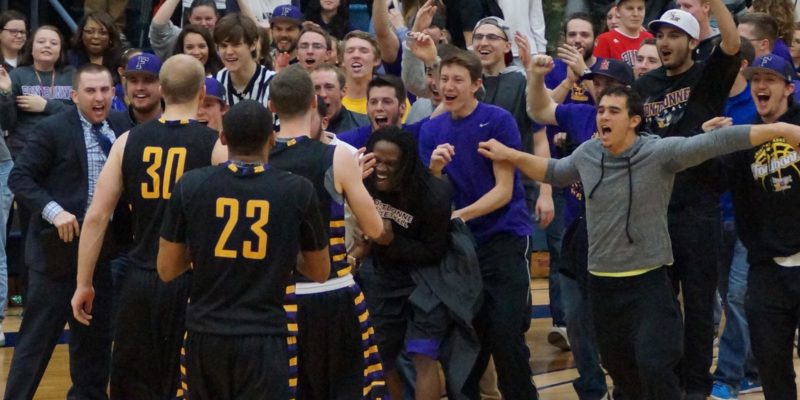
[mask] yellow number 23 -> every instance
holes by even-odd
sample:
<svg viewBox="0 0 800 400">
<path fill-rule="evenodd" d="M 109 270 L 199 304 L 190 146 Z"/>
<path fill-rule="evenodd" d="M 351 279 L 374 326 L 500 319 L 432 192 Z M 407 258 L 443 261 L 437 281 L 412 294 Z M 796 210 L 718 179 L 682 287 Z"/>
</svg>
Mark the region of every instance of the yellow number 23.
<svg viewBox="0 0 800 400">
<path fill-rule="evenodd" d="M 246 204 L 245 217 L 249 219 L 256 219 L 250 226 L 250 230 L 257 236 L 257 241 L 255 244 L 249 240 L 242 241 L 242 254 L 244 258 L 256 260 L 261 260 L 266 257 L 268 236 L 264 229 L 269 220 L 269 202 L 265 200 L 248 200 Z M 237 250 L 225 248 L 231 234 L 236 227 L 239 219 L 239 212 L 240 204 L 237 199 L 223 197 L 218 199 L 216 203 L 216 218 L 227 218 L 227 221 L 219 238 L 215 247 L 215 256 L 222 258 L 237 258 L 238 254 Z"/>
</svg>

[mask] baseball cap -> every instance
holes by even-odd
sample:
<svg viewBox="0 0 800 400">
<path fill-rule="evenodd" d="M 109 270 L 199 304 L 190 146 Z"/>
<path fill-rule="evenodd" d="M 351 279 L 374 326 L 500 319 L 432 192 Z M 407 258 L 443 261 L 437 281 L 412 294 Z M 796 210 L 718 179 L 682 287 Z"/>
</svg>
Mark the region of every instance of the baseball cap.
<svg viewBox="0 0 800 400">
<path fill-rule="evenodd" d="M 648 24 L 648 29 L 652 32 L 656 32 L 661 26 L 666 25 L 679 29 L 694 39 L 699 39 L 699 33 L 700 31 L 699 24 L 695 18 L 688 12 L 678 9 L 673 9 L 665 12 L 660 19 L 652 21 Z"/>
<path fill-rule="evenodd" d="M 495 26 L 502 30 L 507 40 L 512 40 L 511 29 L 507 22 L 500 18 L 493 16 L 489 16 L 491 17 L 486 17 L 478 21 L 473 29 L 473 32 L 481 26 L 487 24 Z"/>
<path fill-rule="evenodd" d="M 271 25 L 276 22 L 288 22 L 296 24 L 301 26 L 304 18 L 300 10 L 296 7 L 290 4 L 283 4 L 285 5 L 280 5 L 275 8 L 269 21 Z"/>
<path fill-rule="evenodd" d="M 612 79 L 626 85 L 630 85 L 634 82 L 634 77 L 632 69 L 628 64 L 620 60 L 608 59 L 600 59 L 591 67 L 591 72 L 584 75 L 584 79 L 591 79 L 596 76 L 604 76 Z"/>
<path fill-rule="evenodd" d="M 141 53 L 130 58 L 126 66 L 124 76 L 133 73 L 144 73 L 158 76 L 161 68 L 161 61 L 158 56 L 148 53 Z"/>
<path fill-rule="evenodd" d="M 214 98 L 224 103 L 225 101 L 225 90 L 223 86 L 220 82 L 215 79 L 210 77 L 205 77 L 205 96 Z"/>
<path fill-rule="evenodd" d="M 793 81 L 794 73 L 794 68 L 787 60 L 780 56 L 773 54 L 767 54 L 754 60 L 750 67 L 746 68 L 742 73 L 745 78 L 750 80 L 755 72 L 767 72 L 776 75 L 785 80 L 786 83 L 790 83 Z"/>
</svg>

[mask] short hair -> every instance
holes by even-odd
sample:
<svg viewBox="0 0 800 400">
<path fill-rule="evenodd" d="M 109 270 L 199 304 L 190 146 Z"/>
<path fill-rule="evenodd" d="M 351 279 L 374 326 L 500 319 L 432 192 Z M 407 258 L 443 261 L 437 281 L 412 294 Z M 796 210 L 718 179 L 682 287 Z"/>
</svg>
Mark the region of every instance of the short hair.
<svg viewBox="0 0 800 400">
<path fill-rule="evenodd" d="M 295 64 L 283 69 L 274 76 L 270 84 L 270 101 L 279 117 L 283 119 L 289 119 L 303 115 L 309 108 L 315 93 L 312 81 L 309 74 L 299 64 Z"/>
<path fill-rule="evenodd" d="M 191 56 L 184 54 L 178 54 L 167 59 L 163 64 L 159 74 L 159 82 L 163 91 L 164 99 L 167 104 L 178 103 L 176 104 L 186 103 L 194 99 L 197 94 L 204 86 L 205 78 L 205 71 L 200 61 Z"/>
<path fill-rule="evenodd" d="M 593 36 L 597 36 L 596 28 L 592 18 L 588 13 L 584 12 L 575 12 L 567 16 L 564 23 L 563 28 L 563 33 L 566 37 L 567 33 L 567 28 L 569 23 L 573 20 L 582 20 L 589 23 L 592 28 L 592 32 Z"/>
<path fill-rule="evenodd" d="M 760 12 L 754 12 L 743 15 L 740 18 L 739 24 L 749 24 L 753 26 L 753 32 L 757 39 L 768 39 L 771 49 L 778 37 L 778 22 L 774 17 L 768 14 Z"/>
<path fill-rule="evenodd" d="M 655 38 L 649 37 L 645 39 L 640 43 L 639 48 L 646 45 L 651 45 L 656 46 L 656 42 Z"/>
<path fill-rule="evenodd" d="M 629 116 L 638 116 L 644 119 L 643 100 L 636 90 L 624 85 L 610 85 L 600 95 L 597 104 L 599 104 L 603 97 L 607 96 L 620 97 L 625 97 Z"/>
<path fill-rule="evenodd" d="M 230 43 L 244 43 L 248 45 L 253 45 L 258 41 L 259 37 L 258 27 L 253 20 L 238 13 L 233 13 L 225 15 L 216 24 L 213 31 L 214 42 L 219 45 L 226 41 Z"/>
<path fill-rule="evenodd" d="M 318 71 L 331 71 L 335 73 L 338 81 L 340 90 L 345 87 L 346 83 L 346 77 L 344 73 L 340 68 L 333 64 L 329 63 L 320 63 L 322 64 L 315 65 L 309 73 L 312 73 Z"/>
<path fill-rule="evenodd" d="M 332 50 L 332 46 L 331 37 L 329 33 L 317 25 L 313 24 L 305 24 L 298 37 L 298 42 L 301 37 L 306 33 L 315 33 L 321 35 L 324 39 L 328 51 Z"/>
<path fill-rule="evenodd" d="M 355 30 L 348 33 L 344 37 L 342 41 L 341 54 L 343 53 L 346 47 L 346 43 L 349 39 L 356 38 L 364 40 L 370 43 L 373 49 L 373 53 L 376 59 L 377 60 L 381 60 L 381 51 L 378 42 L 372 34 L 359 30 Z"/>
<path fill-rule="evenodd" d="M 83 74 L 87 74 L 106 73 L 108 76 L 110 85 L 113 86 L 113 77 L 111 73 L 105 66 L 92 63 L 87 63 L 80 66 L 72 76 L 72 89 L 77 91 Z"/>
<path fill-rule="evenodd" d="M 474 82 L 481 78 L 482 74 L 482 66 L 479 58 L 474 53 L 459 49 L 440 61 L 440 72 L 443 67 L 453 65 L 458 65 L 466 68 L 469 72 L 471 81 Z"/>
<path fill-rule="evenodd" d="M 194 24 L 188 24 L 183 27 L 175 42 L 173 49 L 173 55 L 178 54 L 184 54 L 184 42 L 186 37 L 189 33 L 200 35 L 206 43 L 208 51 L 208 56 L 205 68 L 207 73 L 213 75 L 223 68 L 223 65 L 217 51 L 215 43 L 209 30 L 202 26 Z"/>
<path fill-rule="evenodd" d="M 752 65 L 755 58 L 755 49 L 752 43 L 748 40 L 741 38 L 740 53 L 742 59 L 748 61 L 748 66 Z"/>
<path fill-rule="evenodd" d="M 232 106 L 225 114 L 222 120 L 223 132 L 229 151 L 239 155 L 253 155 L 261 152 L 265 143 L 269 140 L 273 133 L 273 121 L 271 113 L 259 101 L 245 99 Z"/>
<path fill-rule="evenodd" d="M 404 85 L 401 79 L 393 75 L 388 75 L 376 74 L 369 82 L 367 88 L 367 99 L 370 98 L 371 89 L 378 87 L 392 87 L 395 91 L 395 96 L 397 99 L 399 104 L 404 104 L 406 100 L 406 93 Z"/>
</svg>

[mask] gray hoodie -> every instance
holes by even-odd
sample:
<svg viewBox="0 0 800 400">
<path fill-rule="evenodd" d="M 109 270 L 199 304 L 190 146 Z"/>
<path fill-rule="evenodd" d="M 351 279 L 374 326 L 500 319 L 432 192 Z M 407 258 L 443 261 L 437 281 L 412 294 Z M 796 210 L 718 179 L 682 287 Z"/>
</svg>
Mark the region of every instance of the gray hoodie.
<svg viewBox="0 0 800 400">
<path fill-rule="evenodd" d="M 565 186 L 579 180 L 583 182 L 586 193 L 586 215 L 589 240 L 588 271 L 617 273 L 657 267 L 674 263 L 667 222 L 667 210 L 676 173 L 720 155 L 750 148 L 750 125 L 741 125 L 691 137 L 677 137 L 661 138 L 650 135 L 639 136 L 631 147 L 616 157 L 603 148 L 599 140 L 590 140 L 579 146 L 572 155 L 558 160 L 549 160 L 545 181 L 556 186 Z"/>
</svg>

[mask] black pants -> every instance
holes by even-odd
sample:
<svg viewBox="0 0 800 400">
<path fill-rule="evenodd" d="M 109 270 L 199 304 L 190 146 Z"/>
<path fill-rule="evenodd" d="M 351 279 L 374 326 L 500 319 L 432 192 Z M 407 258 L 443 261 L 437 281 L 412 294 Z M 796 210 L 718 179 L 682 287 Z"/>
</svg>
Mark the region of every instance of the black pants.
<svg viewBox="0 0 800 400">
<path fill-rule="evenodd" d="M 598 346 L 602 363 L 613 379 L 615 386 L 619 386 L 627 399 L 648 400 L 680 400 L 682 396 L 676 369 L 681 358 L 682 340 L 682 326 L 679 308 L 664 268 L 658 268 L 647 273 L 631 277 L 601 277 L 589 275 L 589 293 Z"/>
<path fill-rule="evenodd" d="M 672 280 L 675 293 L 682 293 L 684 317 L 684 356 L 679 367 L 682 386 L 687 394 L 696 394 L 709 395 L 713 381 L 710 371 L 713 356 L 714 324 L 713 312 L 717 285 L 717 271 L 719 259 L 719 244 L 721 240 L 721 223 L 719 209 L 713 208 L 705 209 L 701 208 L 687 208 L 680 212 L 669 212 L 669 230 L 674 256 L 674 264 L 668 268 Z"/>
<path fill-rule="evenodd" d="M 538 395 L 532 381 L 532 373 L 529 362 L 530 352 L 525 341 L 525 333 L 531 325 L 530 305 L 528 251 L 528 238 L 504 234 L 494 236 L 489 242 L 478 246 L 477 250 L 484 286 L 484 304 L 475 319 L 474 325 L 481 342 L 481 351 L 465 386 L 465 394 L 472 399 L 479 399 L 478 383 L 486 368 L 489 356 L 493 356 L 498 378 L 498 387 L 504 399 L 511 400 L 524 400 L 537 399 Z"/>
<path fill-rule="evenodd" d="M 764 391 L 765 398 L 770 400 L 797 399 L 793 361 L 793 346 L 796 332 L 800 318 L 800 267 L 782 267 L 772 263 L 766 264 L 754 264 L 750 266 L 745 304 L 752 346 Z"/>
<path fill-rule="evenodd" d="M 143 269 L 133 264 L 127 270 L 121 295 L 116 323 L 114 350 L 112 356 L 111 395 L 113 399 L 161 400 L 175 397 L 179 381 L 179 364 L 180 350 L 185 330 L 185 313 L 191 281 L 190 273 L 185 273 L 167 284 L 161 281 L 156 271 Z"/>
<path fill-rule="evenodd" d="M 186 341 L 186 352 L 188 385 L 187 400 L 224 400 L 268 398 L 278 400 L 290 399 L 289 384 L 289 361 L 285 336 L 228 336 L 189 332 Z"/>
<path fill-rule="evenodd" d="M 70 399 L 108 399 L 107 388 L 109 379 L 111 344 L 111 283 L 107 264 L 99 264 L 94 279 L 95 296 L 93 304 L 91 326 L 86 326 L 73 319 L 70 302 L 76 288 L 76 281 L 74 275 L 57 280 L 51 279 L 43 273 L 33 269 L 29 271 L 29 287 L 24 316 L 10 367 L 4 399 L 32 399 L 44 373 L 65 324 L 69 322 L 69 355 L 71 386 L 66 397 Z"/>
</svg>

